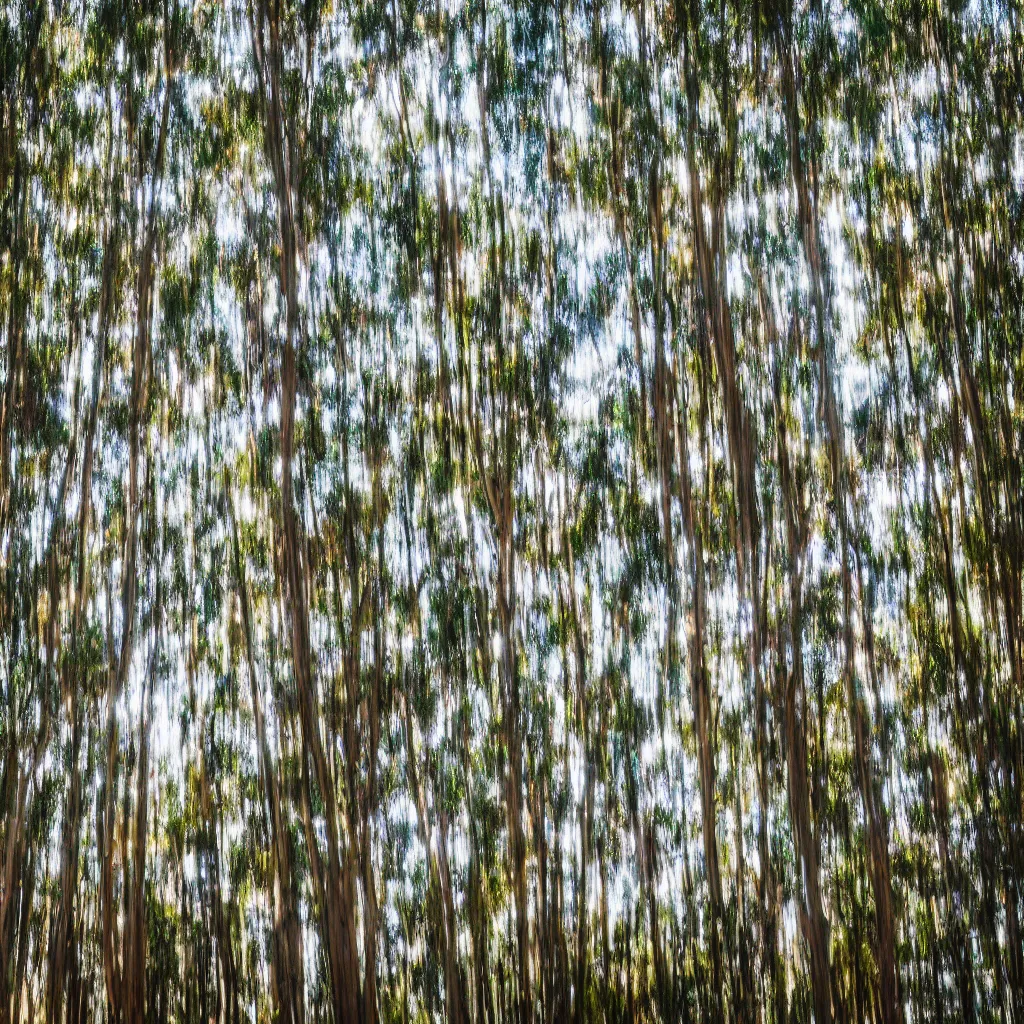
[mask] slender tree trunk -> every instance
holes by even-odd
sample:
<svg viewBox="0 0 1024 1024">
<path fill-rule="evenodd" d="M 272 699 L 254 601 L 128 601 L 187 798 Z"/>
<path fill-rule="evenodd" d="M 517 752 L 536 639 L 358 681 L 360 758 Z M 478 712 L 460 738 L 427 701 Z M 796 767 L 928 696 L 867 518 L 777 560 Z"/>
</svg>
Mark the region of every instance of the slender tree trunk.
<svg viewBox="0 0 1024 1024">
<path fill-rule="evenodd" d="M 887 812 L 876 787 L 873 764 L 871 726 L 856 684 L 854 660 L 853 591 L 849 549 L 850 534 L 847 504 L 851 497 L 846 466 L 844 430 L 835 395 L 833 350 L 828 334 L 827 290 L 824 286 L 818 233 L 817 196 L 809 188 L 800 139 L 800 124 L 789 26 L 777 33 L 777 47 L 782 68 L 782 92 L 789 137 L 790 168 L 797 198 L 797 211 L 805 257 L 810 270 L 819 362 L 820 412 L 827 441 L 833 495 L 839 531 L 843 610 L 844 675 L 858 783 L 866 822 L 876 922 L 879 994 L 884 1024 L 900 1024 L 903 1009 L 899 999 L 890 871 Z"/>
<path fill-rule="evenodd" d="M 231 525 L 235 582 L 240 603 L 247 664 L 256 730 L 259 768 L 263 789 L 263 799 L 268 828 L 273 875 L 272 907 L 273 919 L 272 964 L 272 986 L 275 1010 L 280 1024 L 304 1024 L 304 970 L 302 938 L 292 879 L 289 842 L 281 802 L 275 762 L 268 740 L 263 699 L 258 680 L 254 651 L 252 618 L 233 502 L 229 489 L 228 500 Z"/>
<path fill-rule="evenodd" d="M 292 667 L 298 698 L 304 762 L 311 763 L 323 803 L 326 828 L 326 870 L 319 873 L 318 907 L 330 971 L 332 1008 L 335 1024 L 360 1020 L 362 1015 L 355 921 L 355 899 L 352 867 L 342 856 L 336 791 L 322 739 L 318 697 L 310 657 L 308 607 L 299 520 L 295 507 L 292 481 L 297 380 L 296 351 L 300 338 L 297 243 L 294 209 L 294 153 L 285 123 L 282 79 L 284 72 L 279 10 L 263 0 L 252 26 L 252 37 L 264 106 L 266 145 L 274 173 L 280 235 L 280 284 L 285 303 L 286 329 L 281 368 L 281 477 L 282 553 L 287 619 L 291 632 Z M 320 861 L 316 835 L 307 816 L 307 843 L 312 861 Z"/>
<path fill-rule="evenodd" d="M 789 804 L 803 905 L 799 908 L 799 922 L 809 954 L 815 1022 L 832 1021 L 832 1005 L 829 946 L 829 927 L 823 908 L 820 877 L 820 851 L 810 817 L 810 789 L 807 770 L 807 702 L 804 684 L 803 651 L 803 571 L 809 527 L 806 510 L 802 505 L 790 460 L 786 415 L 780 392 L 781 383 L 774 381 L 778 465 L 784 512 L 789 559 L 788 574 L 790 594 L 790 668 L 784 691 L 784 728 Z M 770 301 L 761 291 L 762 315 L 777 352 L 778 343 Z"/>
</svg>

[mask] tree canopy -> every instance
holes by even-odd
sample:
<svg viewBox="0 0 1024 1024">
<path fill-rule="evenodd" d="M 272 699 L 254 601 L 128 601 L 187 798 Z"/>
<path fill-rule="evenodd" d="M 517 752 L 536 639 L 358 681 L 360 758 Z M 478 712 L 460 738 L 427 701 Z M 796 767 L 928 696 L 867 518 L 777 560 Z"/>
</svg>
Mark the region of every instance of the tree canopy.
<svg viewBox="0 0 1024 1024">
<path fill-rule="evenodd" d="M 1011 0 L 0 0 L 0 1024 L 317 1024 L 602 1022 L 1024 1022 L 1024 12 Z"/>
</svg>

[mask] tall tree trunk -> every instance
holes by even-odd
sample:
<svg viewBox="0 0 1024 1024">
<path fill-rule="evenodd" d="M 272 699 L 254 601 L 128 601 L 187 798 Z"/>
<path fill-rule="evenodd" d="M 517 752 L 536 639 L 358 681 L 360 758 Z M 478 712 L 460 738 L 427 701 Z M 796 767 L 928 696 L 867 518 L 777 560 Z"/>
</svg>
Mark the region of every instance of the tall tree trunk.
<svg viewBox="0 0 1024 1024">
<path fill-rule="evenodd" d="M 233 501 L 229 487 L 227 496 L 232 535 L 233 570 L 241 611 L 246 658 L 256 731 L 258 762 L 263 791 L 264 814 L 267 820 L 273 876 L 272 906 L 273 922 L 272 959 L 272 988 L 279 1024 L 304 1024 L 304 970 L 302 938 L 292 879 L 291 859 L 287 828 L 282 807 L 275 762 L 268 740 L 263 698 L 258 680 L 254 650 L 252 617 Z"/>
<path fill-rule="evenodd" d="M 779 478 L 779 489 L 782 494 L 789 562 L 788 568 L 790 615 L 789 628 L 790 668 L 785 684 L 783 713 L 789 804 L 802 902 L 798 917 L 810 960 L 812 994 L 815 1022 L 829 1022 L 832 1018 L 832 1001 L 830 972 L 829 929 L 822 902 L 820 874 L 820 850 L 810 816 L 810 790 L 807 768 L 807 700 L 804 682 L 803 645 L 803 572 L 809 528 L 808 518 L 790 460 L 786 410 L 783 404 L 780 380 L 773 381 Z M 760 296 L 761 311 L 770 342 L 779 353 L 779 343 L 769 298 L 761 288 Z"/>
<path fill-rule="evenodd" d="M 298 698 L 304 765 L 311 763 L 323 804 L 326 828 L 326 871 L 313 871 L 319 878 L 318 909 L 330 973 L 332 1008 L 335 1024 L 360 1020 L 362 1015 L 355 921 L 355 900 L 352 865 L 342 859 L 336 788 L 324 747 L 317 694 L 310 656 L 308 606 L 299 520 L 295 508 L 292 479 L 297 381 L 296 352 L 300 339 L 297 242 L 294 208 L 294 150 L 285 122 L 282 82 L 284 69 L 279 7 L 262 0 L 253 16 L 252 37 L 264 108 L 266 145 L 274 174 L 280 237 L 280 285 L 285 304 L 286 327 L 281 370 L 281 482 L 282 552 L 287 620 L 290 628 L 292 668 Z M 312 861 L 320 862 L 317 838 L 307 818 L 307 843 Z"/>
<path fill-rule="evenodd" d="M 792 53 L 791 26 L 787 15 L 784 24 L 776 26 L 776 45 L 781 67 L 783 101 L 787 125 L 791 174 L 797 198 L 797 212 L 805 258 L 810 271 L 819 367 L 819 413 L 826 436 L 832 489 L 839 532 L 843 611 L 843 668 L 858 783 L 868 836 L 869 858 L 875 909 L 879 994 L 884 1024 L 900 1024 L 903 1008 L 898 994 L 887 813 L 876 784 L 872 751 L 872 728 L 856 683 L 853 597 L 848 502 L 857 500 L 850 492 L 846 462 L 844 427 L 835 394 L 834 351 L 828 332 L 828 290 L 824 282 L 818 228 L 818 196 L 809 186 L 800 138 L 800 120 Z"/>
</svg>

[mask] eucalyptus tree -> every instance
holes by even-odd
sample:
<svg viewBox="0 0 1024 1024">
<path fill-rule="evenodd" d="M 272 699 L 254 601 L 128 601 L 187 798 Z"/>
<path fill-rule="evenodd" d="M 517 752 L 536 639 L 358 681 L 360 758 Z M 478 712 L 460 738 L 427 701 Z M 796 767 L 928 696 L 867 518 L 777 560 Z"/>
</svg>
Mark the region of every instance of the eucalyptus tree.
<svg viewBox="0 0 1024 1024">
<path fill-rule="evenodd" d="M 0 6 L 0 1020 L 194 1022 L 656 1020 L 1024 1021 L 1022 835 L 1021 242 L 1023 43 L 1016 5 L 861 2 L 509 4 L 495 0 L 198 3 L 44 2 Z"/>
</svg>

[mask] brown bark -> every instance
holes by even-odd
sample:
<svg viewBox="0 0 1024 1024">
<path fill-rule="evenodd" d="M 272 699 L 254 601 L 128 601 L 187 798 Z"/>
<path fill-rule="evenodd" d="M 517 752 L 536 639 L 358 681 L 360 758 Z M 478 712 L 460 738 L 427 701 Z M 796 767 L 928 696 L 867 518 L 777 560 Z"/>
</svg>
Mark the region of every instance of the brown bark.
<svg viewBox="0 0 1024 1024">
<path fill-rule="evenodd" d="M 302 941 L 293 885 L 287 829 L 283 812 L 274 757 L 268 741 L 264 705 L 256 668 L 251 611 L 232 498 L 229 491 L 228 500 L 232 534 L 233 568 L 241 612 L 247 664 L 256 730 L 259 768 L 263 789 L 264 811 L 268 824 L 273 870 L 272 910 L 273 914 L 272 985 L 275 1009 L 281 1024 L 304 1024 L 304 973 Z"/>
<path fill-rule="evenodd" d="M 72 667 L 65 673 L 69 723 L 71 730 L 71 772 L 64 819 L 61 847 L 60 893 L 50 936 L 45 1004 L 47 1019 L 55 1024 L 61 1024 L 64 1012 L 65 962 L 74 962 L 77 955 L 74 945 L 82 806 L 80 762 L 82 731 L 81 689 L 84 683 L 84 672 L 73 662 Z M 105 233 L 104 256 L 100 290 L 99 325 L 89 408 L 84 435 L 77 534 L 75 601 L 72 612 L 72 642 L 79 651 L 84 630 L 89 583 L 86 561 L 88 532 L 91 518 L 91 495 L 96 433 L 99 409 L 103 393 L 110 310 L 116 254 L 115 232 L 109 225 Z M 52 614 L 56 615 L 56 605 L 52 605 Z"/>
<path fill-rule="evenodd" d="M 843 669 L 858 783 L 868 836 L 868 857 L 874 894 L 879 997 L 884 1024 L 899 1024 L 903 1015 L 898 990 L 890 869 L 887 812 L 877 789 L 872 752 L 872 727 L 856 684 L 852 569 L 849 548 L 851 542 L 848 503 L 857 501 L 850 487 L 846 463 L 844 427 L 836 399 L 833 343 L 828 335 L 828 295 L 823 275 L 818 226 L 818 194 L 810 188 L 800 137 L 800 117 L 790 35 L 792 30 L 788 24 L 776 28 L 776 44 L 781 65 L 782 92 L 789 139 L 790 168 L 797 199 L 797 213 L 804 253 L 810 271 L 819 367 L 819 413 L 825 433 L 831 472 L 831 486 L 839 532 L 843 611 Z"/>
<path fill-rule="evenodd" d="M 810 792 L 806 736 L 808 720 L 803 661 L 803 569 L 809 532 L 809 521 L 790 459 L 786 409 L 783 404 L 780 381 L 775 379 L 774 390 L 779 486 L 783 501 L 789 564 L 788 568 L 790 616 L 789 627 L 790 667 L 784 686 L 784 709 L 783 716 L 789 804 L 802 901 L 798 916 L 809 957 L 815 1022 L 832 1021 L 829 925 L 823 909 L 820 875 L 820 851 L 810 815 Z M 762 314 L 771 345 L 779 353 L 779 344 L 769 297 L 761 289 L 760 297 Z"/>
<path fill-rule="evenodd" d="M 300 341 L 300 314 L 298 300 L 298 242 L 295 218 L 295 152 L 285 120 L 282 86 L 284 67 L 279 6 L 262 1 L 257 12 L 250 12 L 253 45 L 265 117 L 265 142 L 274 174 L 280 236 L 280 289 L 285 302 L 286 328 L 281 367 L 281 492 L 282 560 L 286 617 L 291 633 L 292 669 L 298 698 L 304 765 L 303 784 L 308 790 L 310 765 L 323 802 L 326 830 L 326 869 L 317 871 L 320 858 L 317 837 L 306 814 L 307 844 L 318 882 L 317 904 L 330 972 L 332 1011 L 336 1024 L 361 1020 L 363 1011 L 357 954 L 353 865 L 342 856 L 337 793 L 322 737 L 319 704 L 310 656 L 308 608 L 301 527 L 295 507 L 292 481 L 297 383 L 296 351 Z M 306 804 L 310 803 L 308 791 L 303 796 Z"/>
<path fill-rule="evenodd" d="M 102 911 L 103 959 L 108 1007 L 114 1023 L 136 1024 L 142 1020 L 145 1008 L 145 849 L 148 820 L 148 714 L 140 724 L 140 751 L 136 789 L 136 815 L 130 873 L 126 845 L 124 862 L 126 890 L 122 895 L 128 908 L 121 952 L 117 952 L 113 883 L 117 741 L 116 705 L 126 684 L 134 651 L 139 523 L 142 510 L 139 499 L 140 436 L 147 410 L 151 369 L 150 337 L 155 253 L 157 240 L 156 197 L 164 161 L 174 72 L 165 28 L 165 71 L 163 104 L 139 263 L 129 416 L 129 487 L 126 501 L 122 558 L 121 640 L 116 662 L 108 669 L 107 716 L 107 756 L 103 803 L 99 825 L 101 867 L 100 898 Z"/>
<path fill-rule="evenodd" d="M 407 773 L 416 810 L 419 834 L 426 853 L 436 920 L 435 932 L 440 944 L 440 957 L 444 971 L 446 1017 L 450 1024 L 469 1024 L 470 1018 L 457 952 L 457 923 L 448 864 L 446 832 L 447 824 L 443 813 L 439 816 L 436 836 L 433 828 L 417 766 L 420 759 L 416 749 L 414 724 L 408 698 L 404 700 L 404 725 L 407 754 Z"/>
<path fill-rule="evenodd" d="M 688 110 L 686 145 L 694 255 L 706 321 L 710 331 L 720 384 L 736 511 L 734 521 L 738 592 L 747 605 L 750 621 L 750 634 L 746 653 L 754 694 L 755 735 L 753 747 L 760 812 L 758 816 L 759 893 L 765 961 L 775 990 L 779 987 L 774 876 L 768 840 L 767 702 L 762 671 L 762 606 L 760 532 L 756 485 L 756 448 L 749 409 L 741 390 L 733 324 L 725 278 L 725 206 L 735 158 L 735 125 L 731 123 L 733 101 L 727 76 L 722 79 L 719 106 L 726 120 L 718 167 L 707 192 L 697 162 L 697 133 L 700 90 L 691 52 L 693 25 L 685 30 L 683 71 Z M 741 965 L 735 976 L 747 988 L 746 935 L 741 931 L 737 941 Z M 734 995 L 740 1017 L 746 1018 L 751 1011 L 744 996 Z M 709 213 L 710 232 L 705 222 L 705 209 Z"/>
<path fill-rule="evenodd" d="M 725 997 L 721 945 L 723 906 L 717 835 L 716 789 L 717 785 L 717 747 L 711 695 L 712 683 L 706 660 L 706 577 L 703 541 L 704 528 L 700 518 L 695 515 L 690 466 L 689 415 L 685 394 L 685 379 L 680 380 L 682 390 L 677 412 L 679 501 L 684 539 L 688 555 L 690 597 L 687 603 L 687 632 L 691 697 L 693 707 L 700 789 L 702 837 L 710 899 L 710 936 L 714 987 L 715 1013 L 723 1014 Z"/>
<path fill-rule="evenodd" d="M 467 374 L 467 416 L 478 478 L 490 510 L 497 557 L 496 600 L 501 641 L 501 654 L 499 671 L 505 753 L 505 799 L 511 863 L 511 882 L 516 910 L 516 933 L 518 964 L 518 1024 L 533 1024 L 533 994 L 530 973 L 530 935 L 527 899 L 527 845 L 523 821 L 522 798 L 524 787 L 522 724 L 516 646 L 516 577 L 513 511 L 514 466 L 517 432 L 520 425 L 511 394 L 491 395 L 496 415 L 491 427 L 494 438 L 494 454 L 488 459 L 482 440 L 484 394 L 474 394 Z M 481 79 L 478 83 L 484 136 L 484 159 L 490 212 L 488 268 L 490 277 L 486 309 L 498 367 L 510 356 L 503 332 L 502 308 L 507 298 L 505 294 L 507 243 L 502 196 L 493 183 L 486 129 L 488 117 L 487 92 Z M 461 316 L 461 275 L 456 272 L 457 262 L 453 263 L 452 286 L 455 293 L 457 316 Z M 478 351 L 482 371 L 483 353 Z M 481 29 L 486 40 L 486 22 Z M 457 228 L 454 237 L 459 245 Z"/>
</svg>

